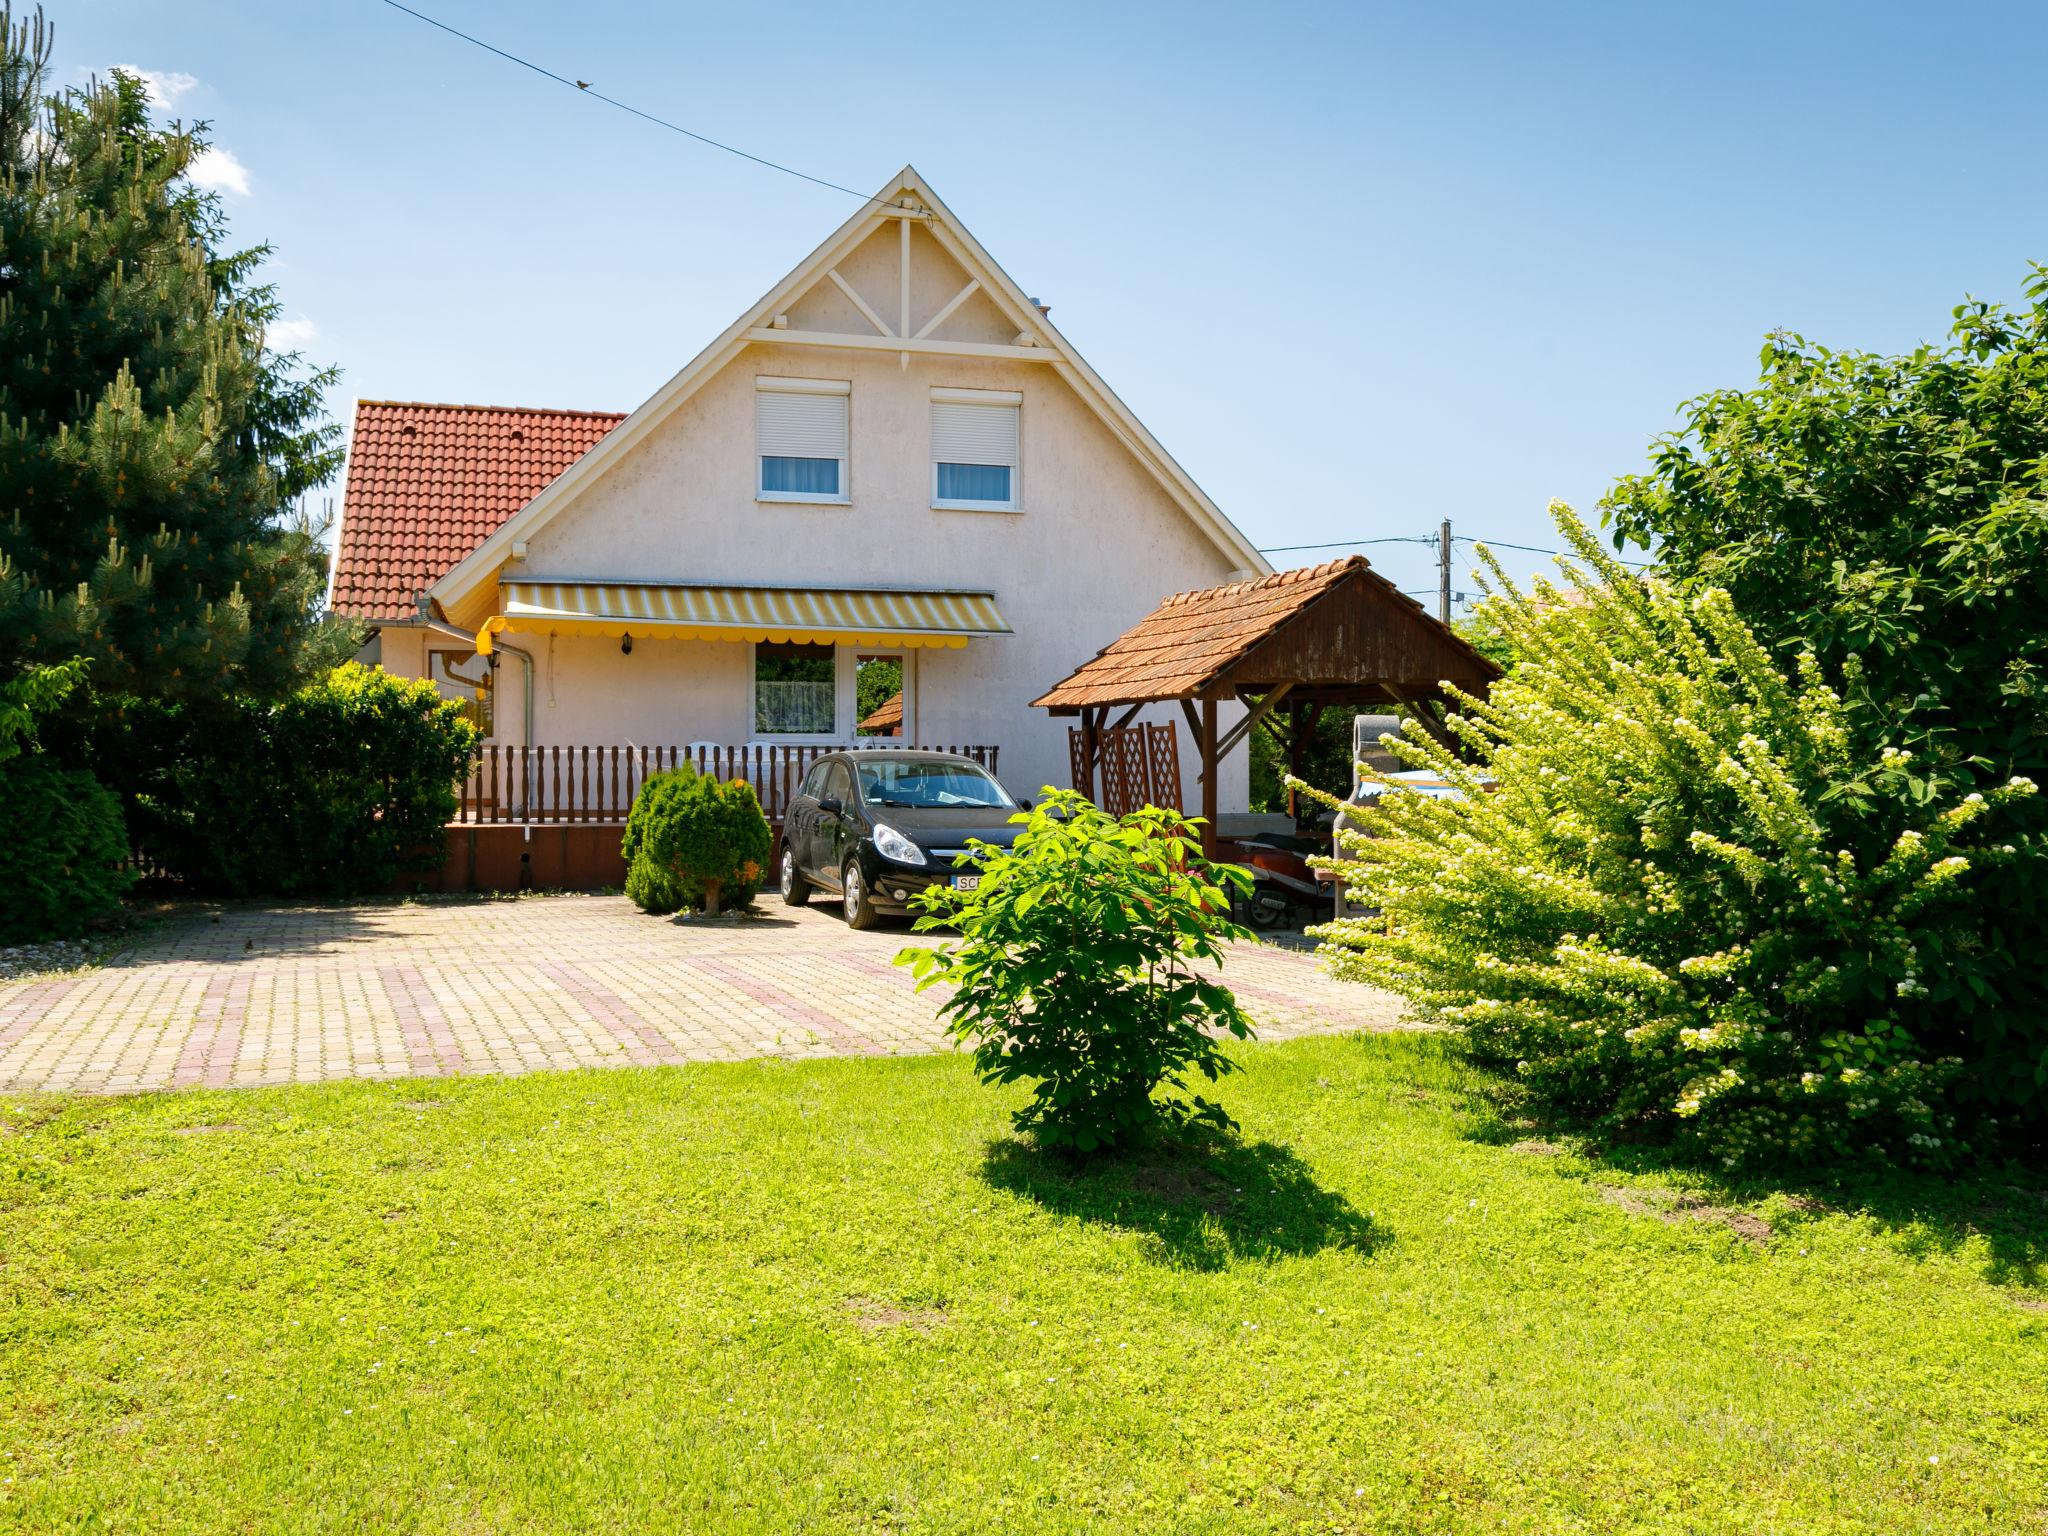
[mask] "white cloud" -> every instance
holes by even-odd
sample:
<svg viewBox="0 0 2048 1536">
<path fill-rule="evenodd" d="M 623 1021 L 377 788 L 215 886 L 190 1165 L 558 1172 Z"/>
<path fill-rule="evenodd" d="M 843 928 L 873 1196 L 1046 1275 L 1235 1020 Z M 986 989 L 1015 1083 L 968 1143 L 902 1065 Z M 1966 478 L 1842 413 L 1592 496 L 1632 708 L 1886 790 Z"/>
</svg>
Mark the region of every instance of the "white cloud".
<svg viewBox="0 0 2048 1536">
<path fill-rule="evenodd" d="M 285 353 L 299 349 L 311 342 L 318 333 L 316 323 L 302 315 L 294 318 L 274 320 L 266 329 L 265 340 L 266 348 L 275 353 Z"/>
<path fill-rule="evenodd" d="M 163 109 L 173 108 L 181 98 L 197 88 L 200 82 L 191 74 L 179 71 L 155 71 L 128 64 L 115 64 L 112 68 L 140 79 L 147 88 L 152 106 Z"/>
<path fill-rule="evenodd" d="M 193 183 L 203 189 L 247 196 L 250 192 L 249 173 L 232 152 L 218 145 L 211 145 L 200 152 L 188 166 L 187 174 Z"/>
</svg>

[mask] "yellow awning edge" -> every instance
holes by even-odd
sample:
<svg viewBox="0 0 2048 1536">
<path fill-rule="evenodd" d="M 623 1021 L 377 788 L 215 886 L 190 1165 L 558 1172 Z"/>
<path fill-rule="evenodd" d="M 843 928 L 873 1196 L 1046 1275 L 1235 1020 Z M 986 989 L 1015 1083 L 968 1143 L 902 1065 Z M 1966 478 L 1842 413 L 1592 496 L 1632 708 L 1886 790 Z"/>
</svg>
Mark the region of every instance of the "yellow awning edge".
<svg viewBox="0 0 2048 1536">
<path fill-rule="evenodd" d="M 495 635 L 510 632 L 620 636 L 737 642 L 753 641 L 961 648 L 971 639 L 1012 633 L 989 591 L 903 589 L 838 589 L 626 583 L 505 581 L 499 588 L 499 612 L 478 625 L 477 652 L 490 655 Z"/>
</svg>

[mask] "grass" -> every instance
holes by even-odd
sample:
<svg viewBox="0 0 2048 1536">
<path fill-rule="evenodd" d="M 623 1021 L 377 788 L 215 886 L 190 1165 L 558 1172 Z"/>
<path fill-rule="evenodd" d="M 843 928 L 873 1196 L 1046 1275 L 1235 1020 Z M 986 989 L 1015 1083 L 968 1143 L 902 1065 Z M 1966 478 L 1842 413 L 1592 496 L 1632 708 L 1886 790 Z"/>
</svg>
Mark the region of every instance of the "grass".
<svg viewBox="0 0 2048 1536">
<path fill-rule="evenodd" d="M 1007 1099 L 977 1087 L 960 1059 L 730 1066 L 0 1104 L 0 1529 L 180 1531 L 1201 1532 L 2041 1532 L 2048 1517 L 2048 1297 L 2039 1286 L 2047 1215 L 2018 1181 L 1733 1191 L 1509 1139 L 1444 1041 L 1382 1036 L 1247 1047 L 1225 1093 L 1243 1140 L 1072 1171 L 1007 1139 Z"/>
</svg>

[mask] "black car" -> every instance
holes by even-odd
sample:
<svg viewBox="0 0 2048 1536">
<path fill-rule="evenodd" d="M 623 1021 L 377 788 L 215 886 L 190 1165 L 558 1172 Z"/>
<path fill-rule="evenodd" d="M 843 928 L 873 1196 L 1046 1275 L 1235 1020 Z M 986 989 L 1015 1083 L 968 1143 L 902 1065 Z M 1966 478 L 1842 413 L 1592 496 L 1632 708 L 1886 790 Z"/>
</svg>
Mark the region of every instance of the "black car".
<svg viewBox="0 0 2048 1536">
<path fill-rule="evenodd" d="M 928 751 L 867 749 L 826 754 L 813 764 L 786 811 L 778 884 L 786 904 L 806 905 L 815 886 L 839 894 L 849 927 L 869 929 L 884 915 L 906 913 L 912 897 L 934 883 L 970 889 L 978 877 L 971 864 L 961 862 L 970 837 L 1006 848 L 1020 829 L 1008 823 L 1022 805 L 970 757 Z"/>
</svg>

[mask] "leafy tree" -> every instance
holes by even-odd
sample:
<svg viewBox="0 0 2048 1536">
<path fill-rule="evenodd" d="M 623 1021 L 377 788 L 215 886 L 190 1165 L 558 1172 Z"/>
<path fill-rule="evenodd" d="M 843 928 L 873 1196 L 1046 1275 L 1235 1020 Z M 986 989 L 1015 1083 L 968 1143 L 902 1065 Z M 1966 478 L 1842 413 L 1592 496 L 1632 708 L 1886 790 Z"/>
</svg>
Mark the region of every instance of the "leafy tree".
<svg viewBox="0 0 2048 1536">
<path fill-rule="evenodd" d="M 1949 341 L 1892 357 L 1826 348 L 1789 333 L 1768 338 L 1756 387 L 1710 391 L 1686 405 L 1682 430 L 1654 445 L 1650 472 L 1622 480 L 1602 505 L 1617 541 L 1652 544 L 1673 576 L 1726 590 L 1743 618 L 1781 659 L 1811 651 L 1828 683 L 1842 693 L 1854 771 L 1828 791 L 1849 816 L 1841 831 L 1861 858 L 1873 857 L 1941 805 L 2020 777 L 2048 778 L 2048 267 L 2035 266 L 2022 310 L 1972 300 L 1955 309 Z M 1984 876 L 1972 929 L 1954 936 L 1929 1002 L 1961 1016 L 1975 1035 L 1972 1087 L 2040 1114 L 2048 1100 L 2048 879 L 2048 807 L 2036 800 L 2010 808 L 2002 836 L 2017 852 Z"/>
<path fill-rule="evenodd" d="M 1298 777 L 1313 786 L 1340 796 L 1348 793 L 1352 780 L 1352 747 L 1354 708 L 1334 706 L 1323 709 L 1301 755 Z M 1269 732 L 1261 728 L 1249 732 L 1249 809 L 1259 812 L 1281 812 L 1287 810 L 1287 754 Z"/>
<path fill-rule="evenodd" d="M 896 962 L 914 968 L 920 989 L 944 983 L 957 988 L 939 1008 L 954 1038 L 974 1044 L 976 1069 L 985 1083 L 1036 1079 L 1032 1100 L 1014 1118 L 1043 1144 L 1085 1154 L 1138 1140 L 1162 1122 L 1197 1121 L 1229 1129 L 1228 1114 L 1210 1100 L 1156 1097 L 1160 1089 L 1181 1089 L 1190 1073 L 1212 1081 L 1233 1068 L 1215 1036 L 1247 1037 L 1251 1024 L 1226 985 L 1192 968 L 1195 961 L 1221 962 L 1224 941 L 1251 935 L 1229 919 L 1231 885 L 1250 886 L 1246 871 L 1201 860 L 1199 831 L 1176 812 L 1149 807 L 1117 820 L 1075 792 L 1047 788 L 1035 809 L 1011 818 L 1024 824 L 1010 849 L 972 842 L 980 877 L 973 892 L 935 885 L 924 892 L 918 930 L 957 926 L 964 942 L 950 947 L 905 949 Z"/>
<path fill-rule="evenodd" d="M 1412 724 L 1400 752 L 1465 791 L 1455 800 L 1389 791 L 1344 839 L 1350 894 L 1374 913 L 1323 928 L 1337 973 L 1390 987 L 1469 1035 L 1482 1056 L 1509 1069 L 1541 1108 L 1620 1138 L 1666 1140 L 1732 1166 L 1859 1155 L 1943 1166 L 1970 1152 L 1983 1116 L 1961 1114 L 1956 1093 L 1983 1050 L 1945 1000 L 1990 884 L 2021 857 L 2006 828 L 2038 796 L 2027 778 L 1900 803 L 1915 809 L 1885 847 L 1864 846 L 1861 815 L 1836 787 L 1860 780 L 1889 795 L 1912 771 L 1898 748 L 1861 761 L 1850 708 L 1804 652 L 1792 682 L 1737 614 L 1727 592 L 1639 579 L 1603 555 L 1589 531 L 1560 508 L 1562 531 L 1603 580 L 1569 569 L 1579 593 L 1568 603 L 1547 582 L 1525 597 L 1498 570 L 1493 615 L 1523 659 L 1452 723 L 1477 762 L 1462 764 Z"/>
<path fill-rule="evenodd" d="M 82 678 L 84 664 L 76 659 L 59 665 L 31 668 L 0 685 L 0 764 L 37 746 L 36 727 L 39 719 L 55 710 L 71 695 Z"/>
<path fill-rule="evenodd" d="M 73 656 L 88 657 L 95 692 L 206 700 L 239 688 L 274 697 L 353 636 L 337 630 L 306 653 L 323 576 L 314 530 L 286 516 L 303 492 L 330 477 L 339 460 L 338 428 L 324 417 L 321 394 L 336 376 L 264 350 L 264 329 L 279 312 L 274 290 L 255 276 L 269 247 L 229 250 L 219 199 L 194 187 L 186 172 L 205 145 L 204 125 L 152 127 L 143 82 L 129 75 L 52 95 L 46 88 L 50 40 L 40 14 L 19 24 L 0 0 L 0 675 Z"/>
</svg>

